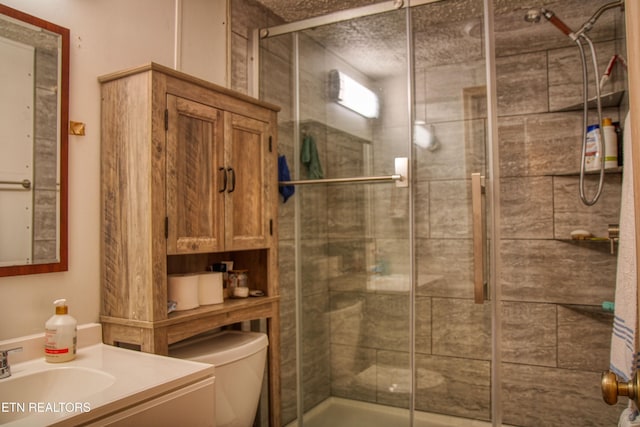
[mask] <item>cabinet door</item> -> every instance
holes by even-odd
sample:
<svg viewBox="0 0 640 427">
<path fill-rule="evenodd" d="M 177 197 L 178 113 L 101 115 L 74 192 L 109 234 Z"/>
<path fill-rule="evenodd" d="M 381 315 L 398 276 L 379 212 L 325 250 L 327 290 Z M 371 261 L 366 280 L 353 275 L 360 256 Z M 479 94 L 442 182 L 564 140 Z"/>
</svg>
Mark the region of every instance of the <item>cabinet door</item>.
<svg viewBox="0 0 640 427">
<path fill-rule="evenodd" d="M 224 188 L 227 178 L 223 162 L 224 120 L 223 111 L 197 102 L 167 94 L 167 223 L 168 227 L 167 254 L 210 252 L 224 250 Z"/>
<path fill-rule="evenodd" d="M 128 408 L 100 420 L 87 424 L 90 427 L 101 427 L 105 426 L 122 427 L 155 426 L 153 427 L 195 426 L 210 427 L 215 426 L 215 378 L 211 377 L 138 404 L 134 404 Z"/>
<path fill-rule="evenodd" d="M 227 250 L 248 249 L 264 247 L 268 244 L 270 236 L 270 228 L 267 205 L 269 186 L 269 176 L 267 172 L 267 163 L 269 155 L 269 146 L 268 123 L 235 114 L 229 114 L 226 118 L 229 131 L 228 145 L 225 150 L 230 174 L 230 182 L 225 203 L 226 215 L 226 227 L 225 231 Z"/>
</svg>

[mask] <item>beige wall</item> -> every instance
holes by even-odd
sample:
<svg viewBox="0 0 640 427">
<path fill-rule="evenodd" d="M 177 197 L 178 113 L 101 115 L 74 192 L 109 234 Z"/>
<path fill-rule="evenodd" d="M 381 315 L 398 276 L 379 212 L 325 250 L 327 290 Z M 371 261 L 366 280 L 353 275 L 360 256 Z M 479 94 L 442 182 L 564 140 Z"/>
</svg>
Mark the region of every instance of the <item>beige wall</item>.
<svg viewBox="0 0 640 427">
<path fill-rule="evenodd" d="M 68 299 L 71 314 L 82 324 L 99 320 L 100 226 L 100 189 L 99 185 L 100 163 L 100 91 L 97 76 L 153 61 L 170 67 L 177 63 L 184 64 L 183 71 L 191 72 L 220 84 L 226 84 L 226 58 L 219 53 L 226 50 L 226 0 L 216 0 L 205 3 L 201 0 L 96 0 L 89 1 L 69 0 L 3 0 L 3 4 L 71 29 L 70 70 L 70 120 L 84 122 L 86 126 L 86 137 L 70 136 L 69 143 L 69 268 L 67 272 L 0 278 L 0 288 L 4 303 L 0 316 L 0 340 L 42 332 L 44 323 L 53 312 L 52 303 L 54 299 L 64 297 Z M 199 55 L 211 48 L 210 54 L 216 56 L 217 60 L 205 62 L 205 67 L 193 60 L 193 50 L 175 48 L 177 40 L 179 46 L 196 43 L 197 27 L 209 40 L 202 43 Z M 178 22 L 178 28 L 185 28 L 184 37 L 176 37 L 176 16 L 186 19 L 197 14 L 198 22 Z M 196 7 L 200 13 L 190 13 Z M 208 14 L 208 19 L 202 19 L 203 14 Z"/>
</svg>

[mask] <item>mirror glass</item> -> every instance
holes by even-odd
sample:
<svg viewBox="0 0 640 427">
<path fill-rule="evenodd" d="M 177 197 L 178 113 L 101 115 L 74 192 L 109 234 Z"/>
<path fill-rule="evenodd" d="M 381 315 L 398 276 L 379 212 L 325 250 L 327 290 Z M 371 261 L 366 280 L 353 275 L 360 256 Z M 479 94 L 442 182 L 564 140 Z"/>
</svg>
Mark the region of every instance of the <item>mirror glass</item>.
<svg viewBox="0 0 640 427">
<path fill-rule="evenodd" d="M 67 270 L 67 174 L 69 47 L 69 30 L 51 23 L 0 4 L 0 276 L 41 273 Z"/>
</svg>

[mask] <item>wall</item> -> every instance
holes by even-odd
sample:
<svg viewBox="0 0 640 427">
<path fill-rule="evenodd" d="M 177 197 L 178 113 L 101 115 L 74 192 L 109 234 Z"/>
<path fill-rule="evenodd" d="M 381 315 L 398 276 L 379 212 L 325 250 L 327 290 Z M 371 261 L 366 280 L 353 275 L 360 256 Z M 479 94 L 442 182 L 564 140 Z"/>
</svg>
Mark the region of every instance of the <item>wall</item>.
<svg viewBox="0 0 640 427">
<path fill-rule="evenodd" d="M 601 311 L 601 302 L 613 300 L 617 262 L 608 244 L 570 242 L 569 237 L 572 230 L 587 229 L 597 236 L 607 237 L 607 225 L 618 223 L 620 203 L 621 174 L 613 173 L 606 176 L 603 194 L 594 207 L 585 207 L 579 199 L 578 182 L 582 129 L 582 111 L 559 111 L 582 101 L 581 68 L 577 47 L 551 25 L 524 25 L 522 29 L 512 25 L 521 18 L 522 9 L 503 9 L 496 11 L 496 39 L 501 191 L 501 272 L 499 278 L 501 288 L 503 400 L 504 423 L 520 425 L 543 425 L 551 420 L 562 425 L 614 425 L 621 407 L 610 407 L 602 403 L 600 389 L 600 372 L 608 368 L 613 315 Z M 626 56 L 624 17 L 616 8 L 603 15 L 589 34 L 595 41 L 600 73 L 614 53 Z M 606 1 L 559 1 L 546 5 L 573 28 L 577 28 Z M 626 89 L 626 74 L 618 67 L 603 91 Z M 623 120 L 628 108 L 626 97 L 620 106 L 604 109 L 604 117 L 612 117 L 614 122 Z M 594 192 L 597 176 L 587 177 L 587 189 L 589 196 Z M 597 116 L 591 111 L 588 123 L 597 123 Z M 560 399 L 564 402 L 561 409 L 555 404 Z M 590 69 L 591 88 L 595 82 Z"/>
<path fill-rule="evenodd" d="M 63 296 L 68 299 L 71 314 L 81 323 L 94 322 L 99 320 L 100 236 L 100 200 L 99 183 L 100 161 L 100 91 L 97 76 L 153 61 L 171 67 L 181 49 L 175 50 L 176 32 L 176 10 L 189 9 L 182 15 L 190 17 L 189 6 L 202 8 L 200 0 L 140 0 L 133 2 L 125 0 L 5 0 L 3 4 L 71 29 L 70 86 L 70 120 L 84 122 L 86 126 L 86 137 L 69 136 L 69 268 L 67 272 L 0 278 L 5 305 L 0 316 L 0 340 L 42 332 L 44 323 L 53 312 L 52 301 Z M 184 36 L 187 42 L 197 34 L 196 28 L 203 27 L 203 34 L 212 34 L 211 28 L 217 28 L 216 36 L 209 44 L 226 46 L 226 14 L 220 19 L 218 6 L 226 4 L 225 0 L 217 0 L 209 3 L 209 20 L 201 20 L 194 24 L 180 22 L 181 26 L 190 28 L 190 32 Z M 226 61 L 218 57 L 217 62 L 193 71 L 220 84 L 226 84 Z M 187 67 L 191 58 L 182 57 Z"/>
</svg>

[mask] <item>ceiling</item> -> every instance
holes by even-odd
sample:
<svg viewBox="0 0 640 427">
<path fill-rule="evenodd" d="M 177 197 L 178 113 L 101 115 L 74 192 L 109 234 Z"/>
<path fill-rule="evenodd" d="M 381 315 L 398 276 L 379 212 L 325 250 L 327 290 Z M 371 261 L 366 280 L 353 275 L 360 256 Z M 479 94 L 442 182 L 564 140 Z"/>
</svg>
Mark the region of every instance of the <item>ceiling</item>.
<svg viewBox="0 0 640 427">
<path fill-rule="evenodd" d="M 348 62 L 358 70 L 374 79 L 405 71 L 407 62 L 406 57 L 407 46 L 404 11 L 374 15 L 310 29 L 304 32 L 318 43 Z M 415 49 L 416 62 L 429 66 L 433 64 L 452 64 L 483 56 L 483 2 L 479 0 L 436 0 L 424 7 L 412 7 L 412 25 Z M 533 7 L 549 7 L 572 28 L 579 28 L 597 8 L 610 0 L 494 0 L 496 45 L 498 55 L 509 55 L 520 52 L 542 50 L 572 46 L 572 42 L 546 22 L 532 24 L 524 22 L 525 12 Z M 339 11 L 394 0 L 256 0 L 288 23 Z M 614 14 L 608 11 L 589 34 L 595 39 L 611 39 L 611 30 L 614 26 Z"/>
<path fill-rule="evenodd" d="M 284 19 L 285 22 L 293 22 L 330 13 L 352 8 L 364 6 L 371 4 L 384 2 L 390 0 L 258 0 L 258 2 L 269 9 L 274 13 Z"/>
</svg>

